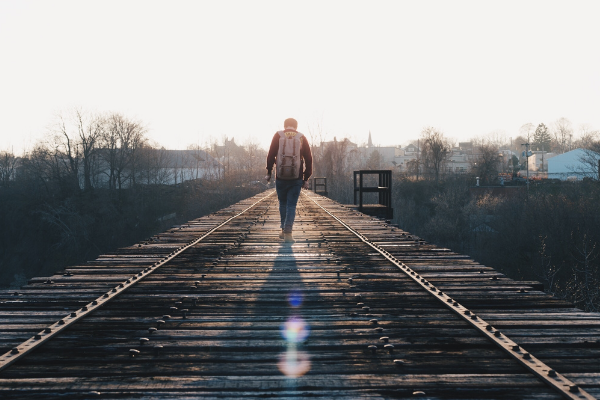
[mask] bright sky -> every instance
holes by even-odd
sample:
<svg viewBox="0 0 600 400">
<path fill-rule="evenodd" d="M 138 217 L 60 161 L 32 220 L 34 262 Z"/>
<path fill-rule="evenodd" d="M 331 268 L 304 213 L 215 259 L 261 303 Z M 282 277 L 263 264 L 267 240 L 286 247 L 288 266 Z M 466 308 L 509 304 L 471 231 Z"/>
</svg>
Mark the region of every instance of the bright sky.
<svg viewBox="0 0 600 400">
<path fill-rule="evenodd" d="M 552 123 L 562 117 L 570 119 L 576 129 L 583 123 L 600 130 L 600 54 L 598 50 L 600 3 L 596 0 L 397 1 L 305 0 L 300 1 L 220 0 L 203 1 L 53 0 L 0 0 L 0 151 L 13 148 L 18 154 L 43 136 L 56 114 L 77 107 L 90 111 L 119 112 L 148 126 L 150 137 L 169 148 L 181 148 L 213 138 L 234 137 L 239 144 L 252 140 L 265 147 L 286 117 L 298 118 L 300 132 L 320 124 L 326 139 L 346 136 L 365 143 L 370 130 L 375 144 L 383 145 L 404 144 L 417 137 L 424 126 L 434 126 L 458 141 L 502 130 L 508 138 L 517 136 L 523 123 Z"/>
</svg>

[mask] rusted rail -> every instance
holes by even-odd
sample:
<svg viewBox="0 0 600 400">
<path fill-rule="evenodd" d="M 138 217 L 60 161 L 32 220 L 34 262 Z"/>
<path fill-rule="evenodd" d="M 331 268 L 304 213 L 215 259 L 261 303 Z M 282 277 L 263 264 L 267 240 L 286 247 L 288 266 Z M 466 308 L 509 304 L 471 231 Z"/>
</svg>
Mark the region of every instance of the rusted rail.
<svg viewBox="0 0 600 400">
<path fill-rule="evenodd" d="M 478 315 L 432 284 L 425 278 L 421 276 L 386 250 L 373 242 L 322 206 L 313 199 L 315 203 L 324 211 L 355 235 L 363 242 L 379 253 L 390 262 L 395 265 L 424 290 L 482 334 L 504 351 L 511 356 L 524 367 L 532 372 L 545 383 L 559 392 L 566 398 L 573 399 L 595 399 L 566 377 L 550 367 L 520 346 L 499 330 L 495 328 Z"/>
<path fill-rule="evenodd" d="M 585 313 L 533 289 L 530 284 L 513 281 L 467 257 L 430 245 L 407 233 L 314 194 L 300 197 L 294 246 L 280 244 L 276 200 L 270 191 L 214 214 L 174 228 L 143 243 L 103 256 L 87 265 L 71 267 L 55 277 L 35 279 L 16 293 L 0 292 L 0 349 L 27 351 L 22 345 L 50 327 L 53 337 L 0 372 L 0 398 L 131 398 L 327 397 L 346 398 L 404 398 L 422 396 L 433 398 L 593 398 L 600 393 L 600 317 L 596 314 Z M 56 321 L 69 319 L 73 312 L 80 318 L 58 333 Z M 535 377 L 527 366 L 536 363 L 543 371 Z M 111 300 L 99 308 L 91 308 L 107 294 Z"/>
</svg>

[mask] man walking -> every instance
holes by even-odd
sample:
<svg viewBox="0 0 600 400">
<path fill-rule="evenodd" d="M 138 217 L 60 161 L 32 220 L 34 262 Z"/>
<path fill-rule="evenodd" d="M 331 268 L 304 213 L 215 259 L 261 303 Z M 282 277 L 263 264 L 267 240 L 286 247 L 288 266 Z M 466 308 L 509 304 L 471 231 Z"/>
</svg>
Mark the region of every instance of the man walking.
<svg viewBox="0 0 600 400">
<path fill-rule="evenodd" d="M 276 132 L 271 143 L 267 158 L 267 173 L 266 180 L 270 181 L 274 164 L 276 164 L 276 179 L 275 184 L 278 197 L 282 231 L 279 236 L 287 243 L 294 243 L 292 232 L 297 202 L 302 188 L 308 189 L 308 180 L 312 173 L 312 156 L 310 147 L 305 135 L 297 131 L 297 121 L 291 117 L 284 121 L 284 130 Z"/>
</svg>

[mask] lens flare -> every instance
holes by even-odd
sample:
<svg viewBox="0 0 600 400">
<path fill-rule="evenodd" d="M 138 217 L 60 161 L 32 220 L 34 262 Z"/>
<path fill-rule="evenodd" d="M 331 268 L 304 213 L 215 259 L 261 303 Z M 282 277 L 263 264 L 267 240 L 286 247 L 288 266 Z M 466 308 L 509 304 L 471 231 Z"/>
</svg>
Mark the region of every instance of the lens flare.
<svg viewBox="0 0 600 400">
<path fill-rule="evenodd" d="M 303 295 L 301 291 L 299 290 L 293 290 L 288 294 L 287 299 L 292 308 L 296 308 L 300 306 L 302 304 L 303 300 Z"/>
<path fill-rule="evenodd" d="M 302 318 L 296 316 L 292 316 L 285 322 L 281 329 L 282 335 L 288 342 L 293 343 L 297 343 L 303 341 L 308 337 L 310 329 L 309 328 Z"/>
<path fill-rule="evenodd" d="M 278 367 L 281 372 L 288 377 L 293 378 L 297 378 L 304 375 L 310 370 L 311 364 L 308 356 L 306 353 L 297 351 L 295 345 L 290 344 L 286 352 L 281 355 L 278 363 Z"/>
</svg>

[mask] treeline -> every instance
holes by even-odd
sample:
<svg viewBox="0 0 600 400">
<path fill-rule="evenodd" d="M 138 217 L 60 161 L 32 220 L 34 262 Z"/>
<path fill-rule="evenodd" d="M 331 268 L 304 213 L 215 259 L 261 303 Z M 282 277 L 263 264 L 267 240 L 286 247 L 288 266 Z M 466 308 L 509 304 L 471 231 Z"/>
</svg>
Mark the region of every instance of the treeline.
<svg viewBox="0 0 600 400">
<path fill-rule="evenodd" d="M 170 151 L 151 143 L 142 124 L 119 114 L 93 115 L 76 110 L 68 117 L 60 117 L 45 139 L 37 143 L 32 150 L 19 157 L 9 152 L 0 152 L 0 281 L 0 287 L 20 287 L 31 277 L 49 275 L 69 265 L 81 263 L 124 246 L 138 242 L 175 224 L 184 222 L 218 210 L 264 190 L 264 186 L 249 183 L 263 176 L 266 154 L 255 146 L 238 146 L 231 142 L 208 144 L 204 149 L 196 145 L 185 151 Z"/>
<path fill-rule="evenodd" d="M 600 191 L 600 181 L 588 178 L 577 182 L 544 181 L 525 186 L 507 186 L 493 190 L 475 186 L 475 176 L 481 177 L 484 184 L 493 182 L 498 173 L 498 147 L 492 143 L 479 143 L 483 150 L 475 161 L 472 169 L 463 174 L 443 172 L 444 158 L 450 144 L 439 131 L 429 128 L 424 130 L 420 139 L 422 173 L 393 174 L 393 194 L 394 222 L 402 228 L 430 242 L 470 256 L 482 263 L 498 270 L 517 280 L 535 280 L 543 282 L 547 292 L 568 300 L 587 311 L 600 311 Z M 369 152 L 353 147 L 348 139 L 333 141 L 313 149 L 315 176 L 326 177 L 329 197 L 344 204 L 353 204 L 353 170 L 385 168 L 376 150 Z M 592 133 L 580 144 L 589 150 L 589 160 L 583 160 L 591 170 L 597 169 L 600 146 L 597 132 Z M 374 198 L 366 203 L 378 203 Z"/>
<path fill-rule="evenodd" d="M 543 282 L 547 292 L 568 300 L 586 311 L 600 311 L 600 204 L 597 200 L 600 195 L 600 182 L 587 179 L 581 182 L 539 183 L 531 186 L 528 193 L 525 187 L 505 188 L 503 194 L 493 193 L 483 188 L 472 188 L 468 178 L 458 176 L 439 182 L 398 179 L 394 183 L 394 204 L 395 220 L 402 228 L 431 242 L 471 256 L 481 263 L 494 268 L 517 280 L 537 280 Z"/>
</svg>

